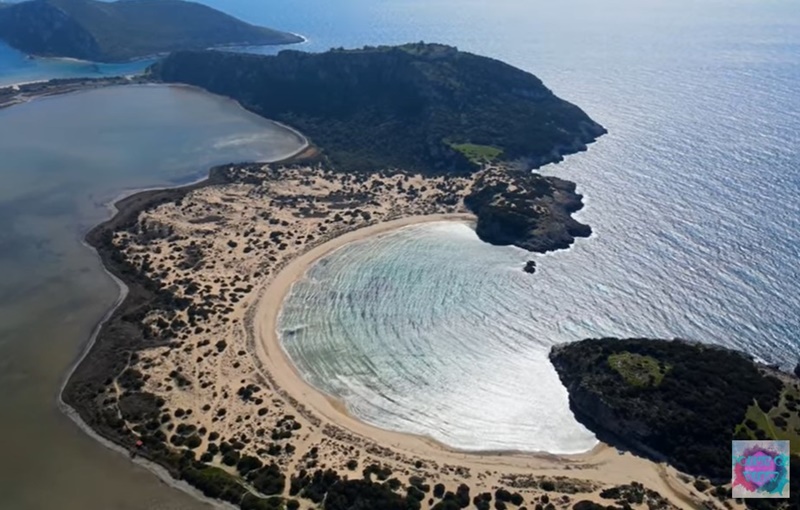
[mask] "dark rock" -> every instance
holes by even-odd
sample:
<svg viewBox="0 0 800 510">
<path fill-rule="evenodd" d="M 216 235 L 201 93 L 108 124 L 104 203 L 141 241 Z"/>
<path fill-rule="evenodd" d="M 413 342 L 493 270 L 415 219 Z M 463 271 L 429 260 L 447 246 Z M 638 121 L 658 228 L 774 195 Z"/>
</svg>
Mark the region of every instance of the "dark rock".
<svg viewBox="0 0 800 510">
<path fill-rule="evenodd" d="M 536 262 L 532 260 L 529 260 L 525 265 L 523 269 L 526 273 L 534 274 L 536 270 Z"/>
</svg>

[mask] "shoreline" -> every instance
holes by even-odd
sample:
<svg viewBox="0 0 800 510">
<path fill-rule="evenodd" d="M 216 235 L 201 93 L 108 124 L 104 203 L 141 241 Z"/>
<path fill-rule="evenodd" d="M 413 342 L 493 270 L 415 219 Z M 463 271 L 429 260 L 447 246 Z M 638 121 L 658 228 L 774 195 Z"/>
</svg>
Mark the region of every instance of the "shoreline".
<svg viewBox="0 0 800 510">
<path fill-rule="evenodd" d="M 113 303 L 94 326 L 89 337 L 74 361 L 69 366 L 63 377 L 56 396 L 56 406 L 60 412 L 72 421 L 81 431 L 104 447 L 127 458 L 132 462 L 146 469 L 168 486 L 180 490 L 202 502 L 219 509 L 238 509 L 239 507 L 222 500 L 205 496 L 199 489 L 174 476 L 161 464 L 142 455 L 131 458 L 129 449 L 101 434 L 85 421 L 77 409 L 65 401 L 64 393 L 71 379 L 80 366 L 91 353 L 103 328 L 130 296 L 130 288 L 109 266 L 97 247 L 91 244 L 88 239 L 92 232 L 115 220 L 121 215 L 128 214 L 139 207 L 139 203 L 128 208 L 128 202 L 138 198 L 147 203 L 150 195 L 167 192 L 184 193 L 215 184 L 214 169 L 219 167 L 212 167 L 206 171 L 206 175 L 181 184 L 169 187 L 159 186 L 123 190 L 105 204 L 110 213 L 108 217 L 81 234 L 80 242 L 95 256 L 103 272 L 115 282 L 119 292 Z M 276 160 L 263 163 L 279 163 L 289 161 L 301 155 L 311 147 L 309 140 L 296 130 L 275 122 L 274 123 L 292 132 L 303 140 L 303 145 L 295 151 Z"/>
<path fill-rule="evenodd" d="M 277 389 L 285 391 L 291 399 L 296 399 L 302 411 L 321 416 L 322 420 L 375 444 L 387 447 L 403 456 L 433 460 L 439 464 L 467 464 L 473 471 L 501 469 L 518 475 L 534 473 L 554 477 L 574 476 L 573 471 L 596 483 L 625 483 L 625 479 L 644 481 L 651 487 L 670 497 L 672 503 L 685 510 L 698 509 L 696 497 L 679 483 L 679 473 L 671 466 L 633 455 L 599 440 L 592 449 L 580 453 L 556 454 L 543 451 L 495 450 L 466 450 L 455 448 L 428 436 L 380 428 L 356 417 L 349 412 L 344 401 L 317 388 L 305 380 L 283 347 L 277 328 L 283 302 L 295 283 L 319 260 L 350 244 L 412 226 L 433 222 L 450 221 L 472 222 L 476 217 L 470 213 L 409 216 L 386 221 L 343 233 L 293 258 L 259 289 L 256 301 L 247 311 L 244 323 L 249 345 L 254 348 L 258 369 Z"/>
<path fill-rule="evenodd" d="M 492 471 L 501 484 L 523 483 L 531 477 L 580 479 L 599 486 L 640 481 L 664 494 L 680 494 L 671 485 L 672 474 L 666 474 L 671 468 L 621 452 L 602 443 L 586 453 L 557 455 L 544 452 L 463 451 L 451 448 L 431 438 L 377 428 L 350 415 L 342 403 L 305 382 L 280 344 L 280 339 L 275 328 L 284 297 L 296 280 L 318 259 L 351 242 L 416 224 L 435 221 L 473 221 L 473 213 L 457 212 L 436 214 L 406 213 L 386 216 L 383 220 L 330 233 L 331 237 L 285 258 L 285 262 L 274 268 L 274 273 L 256 287 L 253 302 L 237 308 L 245 313 L 232 332 L 248 337 L 249 356 L 255 365 L 255 373 L 271 384 L 275 393 L 316 429 L 313 440 L 328 438 L 357 449 L 369 460 L 385 461 L 392 458 L 407 466 L 419 461 L 443 473 L 477 473 L 479 482 Z M 87 244 L 93 247 L 103 263 L 104 270 L 116 278 L 119 268 L 114 264 L 109 246 L 97 243 L 103 230 L 111 231 L 137 217 L 140 212 L 161 204 L 170 204 L 195 192 L 213 193 L 225 188 L 224 167 L 214 167 L 207 178 L 193 184 L 143 191 L 134 191 L 115 203 L 116 214 L 87 233 Z M 124 454 L 128 439 L 123 440 L 106 429 L 92 427 L 69 402 L 76 398 L 74 392 L 64 399 L 71 379 L 94 349 L 105 327 L 112 324 L 117 314 L 125 314 L 127 300 L 142 299 L 141 282 L 133 279 L 129 285 L 123 280 L 118 301 L 96 326 L 89 343 L 70 370 L 59 393 L 59 408 L 83 430 L 109 448 Z M 158 476 L 197 496 L 195 491 L 177 480 L 177 474 L 144 451 L 135 461 Z M 290 164 L 301 159 L 312 145 L 306 144 L 292 156 L 277 162 Z M 693 505 L 683 504 L 679 508 L 692 509 Z M 453 474 L 447 474 L 445 480 L 452 480 Z M 84 411 L 86 404 L 79 402 Z"/>
<path fill-rule="evenodd" d="M 488 449 L 463 449 L 451 446 L 430 436 L 379 427 L 357 417 L 348 410 L 345 401 L 318 388 L 306 380 L 283 346 L 278 330 L 283 304 L 297 282 L 304 278 L 309 270 L 322 259 L 351 244 L 394 232 L 405 228 L 436 222 L 461 222 L 474 224 L 476 216 L 470 213 L 444 214 L 409 216 L 382 222 L 347 232 L 309 250 L 290 260 L 271 281 L 265 285 L 253 307 L 253 323 L 246 326 L 254 329 L 256 338 L 256 353 L 269 368 L 269 372 L 280 386 L 293 388 L 289 393 L 298 393 L 307 398 L 305 404 L 310 404 L 313 410 L 336 422 L 344 421 L 351 425 L 348 429 L 369 436 L 374 433 L 382 440 L 387 439 L 384 434 L 397 435 L 397 439 L 410 438 L 421 441 L 426 448 L 432 446 L 456 455 L 478 456 L 529 457 L 552 459 L 587 460 L 607 446 L 599 441 L 589 450 L 573 453 L 556 453 L 540 450 Z M 420 449 L 413 454 L 424 455 L 424 448 Z"/>
<path fill-rule="evenodd" d="M 453 485 L 471 480 L 477 490 L 489 490 L 499 485 L 530 493 L 540 479 L 563 480 L 580 484 L 582 497 L 597 498 L 597 488 L 640 481 L 675 500 L 684 501 L 670 483 L 675 470 L 601 444 L 581 454 L 553 454 L 541 452 L 457 450 L 428 437 L 380 429 L 349 415 L 343 403 L 306 383 L 281 345 L 276 326 L 285 294 L 316 260 L 349 243 L 411 225 L 434 221 L 474 221 L 476 216 L 467 212 L 462 200 L 474 182 L 468 179 L 428 180 L 412 175 L 411 184 L 428 186 L 427 193 L 412 196 L 399 186 L 401 174 L 373 175 L 355 184 L 339 175 L 304 166 L 317 150 L 303 135 L 292 129 L 306 142 L 290 156 L 267 164 L 221 165 L 210 170 L 207 179 L 168 188 L 134 190 L 114 203 L 115 214 L 86 233 L 86 243 L 95 249 L 106 272 L 116 279 L 121 291 L 116 303 L 96 326 L 86 347 L 68 372 L 58 396 L 59 409 L 105 446 L 124 454 L 138 436 L 122 434 L 97 419 L 86 381 L 109 380 L 105 390 L 112 392 L 121 371 L 109 351 L 143 354 L 145 366 L 172 354 L 171 364 L 183 369 L 199 383 L 202 376 L 192 372 L 201 364 L 216 363 L 217 384 L 203 395 L 201 385 L 195 393 L 161 393 L 171 406 L 196 410 L 205 403 L 204 411 L 196 414 L 199 426 L 220 427 L 224 438 L 242 433 L 243 424 L 221 423 L 212 407 L 220 404 L 215 392 L 219 389 L 229 417 L 240 417 L 256 410 L 247 399 L 237 400 L 233 394 L 250 380 L 273 395 L 270 413 L 264 420 L 290 417 L 302 432 L 298 453 L 318 448 L 344 473 L 343 463 L 354 456 L 362 463 L 391 464 L 397 472 L 415 473 Z M 241 287 L 253 277 L 253 292 L 244 289 L 226 312 L 225 321 L 205 330 L 212 336 L 225 339 L 232 344 L 212 356 L 183 355 L 168 342 L 148 342 L 118 329 L 123 316 L 156 300 L 145 273 L 133 273 L 113 257 L 126 251 L 113 243 L 114 234 L 136 224 L 145 212 L 157 221 L 184 229 L 180 243 L 204 242 L 210 258 L 234 273 L 192 272 L 192 279 L 237 274 L 230 287 Z M 255 221 L 252 213 L 242 212 L 250 207 L 279 216 L 271 217 L 293 232 L 292 222 L 307 222 L 305 233 L 313 233 L 315 240 L 298 249 L 285 244 L 277 251 L 267 251 L 265 242 L 258 258 L 241 251 L 253 238 L 266 239 L 270 227 L 262 220 L 260 235 L 241 237 L 248 221 Z M 183 489 L 180 470 L 158 451 L 146 449 L 137 455 L 136 463 Z M 339 196 L 328 207 L 323 199 L 309 202 L 323 205 L 326 215 L 300 214 L 295 194 L 318 197 Z M 325 218 L 346 213 L 348 207 L 364 207 L 372 212 L 371 220 L 364 210 L 347 223 L 329 223 L 334 230 L 317 230 Z M 213 212 L 224 221 L 207 242 L 195 235 Z M 159 382 L 171 368 L 154 368 L 152 381 L 144 390 L 158 394 Z M 266 277 L 254 263 L 271 253 L 276 255 Z M 200 205 L 197 216 L 185 215 L 176 203 L 184 201 Z M 278 460 L 291 476 L 299 461 L 290 454 Z M 388 179 L 368 204 L 361 194 L 383 179 Z M 275 179 L 267 189 L 248 181 L 258 175 Z M 444 207 L 439 200 L 453 192 L 461 201 Z M 488 167 L 492 178 L 505 179 L 508 174 Z M 264 196 L 277 200 L 278 206 L 266 205 Z M 200 335 L 195 333 L 186 340 L 194 345 Z M 238 241 L 231 246 L 217 236 Z M 677 507 L 687 510 L 694 507 L 684 502 Z M 141 246 L 155 255 L 151 243 Z M 276 163 L 295 168 L 277 170 Z M 83 363 L 94 353 L 94 364 Z M 167 242 L 157 236 L 156 243 Z"/>
<path fill-rule="evenodd" d="M 390 220 L 347 232 L 311 249 L 289 261 L 271 281 L 265 285 L 253 307 L 253 323 L 247 328 L 254 328 L 258 354 L 280 386 L 293 388 L 288 392 L 301 394 L 310 403 L 313 410 L 335 422 L 345 421 L 347 428 L 367 436 L 374 434 L 384 441 L 389 434 L 396 440 L 411 438 L 422 443 L 414 446 L 412 454 L 424 455 L 427 448 L 432 446 L 455 455 L 484 457 L 488 456 L 544 458 L 550 460 L 588 460 L 608 446 L 599 441 L 589 450 L 573 453 L 558 453 L 536 450 L 531 451 L 508 449 L 462 449 L 451 446 L 430 436 L 382 428 L 361 419 L 351 413 L 343 400 L 322 390 L 305 380 L 281 342 L 278 326 L 283 309 L 283 304 L 294 286 L 318 261 L 351 244 L 413 226 L 437 222 L 465 222 L 474 223 L 476 216 L 470 213 L 456 213 L 413 216 Z"/>
</svg>

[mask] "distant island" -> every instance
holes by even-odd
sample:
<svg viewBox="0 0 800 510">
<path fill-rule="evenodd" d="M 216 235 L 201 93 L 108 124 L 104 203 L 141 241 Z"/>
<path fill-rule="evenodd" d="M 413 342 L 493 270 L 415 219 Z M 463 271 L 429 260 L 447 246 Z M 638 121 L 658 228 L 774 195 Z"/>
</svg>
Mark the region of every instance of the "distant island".
<svg viewBox="0 0 800 510">
<path fill-rule="evenodd" d="M 29 0 L 20 3 L 0 4 L 0 38 L 13 47 L 29 55 L 47 57 L 65 57 L 100 62 L 122 62 L 182 50 L 229 46 L 290 44 L 304 41 L 301 36 L 249 24 L 202 4 L 180 0 L 120 0 L 113 2 L 93 0 Z"/>
<path fill-rule="evenodd" d="M 731 480 L 731 440 L 788 440 L 791 444 L 791 493 L 795 498 L 800 489 L 800 380 L 792 375 L 756 363 L 744 353 L 712 345 L 673 340 L 603 338 L 585 340 L 553 347 L 550 358 L 569 393 L 571 407 L 578 419 L 605 441 L 627 447 L 652 458 L 667 461 L 682 471 L 703 478 L 711 483 L 724 485 Z M 749 507 L 758 509 L 781 508 L 788 500 L 746 500 Z M 699 482 L 696 486 L 708 488 L 709 483 Z M 719 496 L 727 497 L 723 489 Z"/>
<path fill-rule="evenodd" d="M 723 508 L 712 492 L 693 487 L 695 480 L 667 466 L 602 445 L 582 455 L 561 456 L 496 452 L 468 455 L 422 437 L 377 429 L 352 418 L 341 406 L 302 381 L 281 347 L 275 325 L 285 294 L 312 263 L 346 243 L 414 223 L 446 220 L 473 221 L 482 240 L 542 252 L 565 248 L 592 230 L 571 217 L 583 205 L 574 183 L 530 170 L 582 149 L 606 131 L 579 108 L 554 96 L 535 76 L 500 62 L 441 45 L 421 43 L 310 55 L 288 50 L 272 58 L 204 51 L 175 53 L 151 67 L 146 80 L 193 85 L 237 100 L 249 110 L 299 129 L 309 140 L 299 152 L 283 162 L 222 165 L 211 170 L 208 180 L 187 187 L 140 192 L 117 203 L 118 213 L 86 235 L 109 270 L 128 290 L 93 338 L 87 353 L 71 374 L 61 396 L 69 412 L 106 439 L 160 465 L 207 496 L 229 502 L 243 509 L 406 510 L 430 509 L 653 510 Z M 5 92 L 8 105 L 25 99 L 27 94 L 50 93 L 80 85 L 71 82 Z"/>
</svg>

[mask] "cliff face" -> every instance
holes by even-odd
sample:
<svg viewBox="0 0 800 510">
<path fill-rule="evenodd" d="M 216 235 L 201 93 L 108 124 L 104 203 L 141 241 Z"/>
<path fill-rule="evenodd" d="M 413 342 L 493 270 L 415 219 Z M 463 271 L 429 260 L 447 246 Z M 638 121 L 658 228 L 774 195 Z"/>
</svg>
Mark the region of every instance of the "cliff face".
<svg viewBox="0 0 800 510">
<path fill-rule="evenodd" d="M 203 5 L 179 0 L 127 0 L 109 3 L 92 0 L 30 0 L 0 8 L 0 38 L 21 51 L 39 56 L 68 57 L 107 62 L 123 61 L 177 50 L 200 49 L 221 45 L 241 45 L 286 44 L 299 42 L 303 39 L 294 35 L 248 24 Z"/>
<path fill-rule="evenodd" d="M 469 172 L 477 168 L 475 159 L 525 161 L 534 166 L 559 159 L 562 154 L 582 150 L 606 131 L 576 106 L 556 97 L 537 77 L 496 60 L 462 52 L 452 47 L 423 43 L 400 46 L 331 51 L 319 55 L 286 50 L 273 57 L 202 52 L 183 52 L 170 55 L 150 68 L 154 79 L 191 84 L 239 100 L 248 110 L 295 126 L 323 149 L 334 166 L 350 171 L 395 168 L 424 172 Z"/>
</svg>

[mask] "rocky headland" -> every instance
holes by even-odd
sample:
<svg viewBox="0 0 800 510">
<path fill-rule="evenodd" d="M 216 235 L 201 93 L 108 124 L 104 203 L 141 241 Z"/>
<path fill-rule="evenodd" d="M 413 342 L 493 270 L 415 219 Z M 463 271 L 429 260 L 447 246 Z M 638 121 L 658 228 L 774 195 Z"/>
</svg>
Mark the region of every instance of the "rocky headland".
<svg viewBox="0 0 800 510">
<path fill-rule="evenodd" d="M 758 363 L 744 353 L 712 345 L 679 340 L 625 339 L 587 339 L 553 347 L 550 358 L 569 393 L 570 405 L 577 418 L 604 441 L 659 461 L 664 461 L 701 480 L 696 486 L 709 489 L 711 484 L 718 485 L 712 492 L 724 502 L 730 497 L 732 440 L 789 440 L 792 452 L 791 493 L 797 494 L 800 463 L 800 380 L 791 374 Z M 752 508 L 790 508 L 791 503 L 786 500 L 747 501 Z"/>
</svg>

